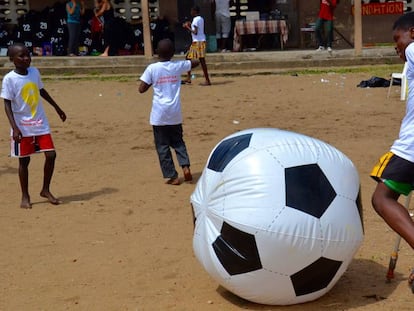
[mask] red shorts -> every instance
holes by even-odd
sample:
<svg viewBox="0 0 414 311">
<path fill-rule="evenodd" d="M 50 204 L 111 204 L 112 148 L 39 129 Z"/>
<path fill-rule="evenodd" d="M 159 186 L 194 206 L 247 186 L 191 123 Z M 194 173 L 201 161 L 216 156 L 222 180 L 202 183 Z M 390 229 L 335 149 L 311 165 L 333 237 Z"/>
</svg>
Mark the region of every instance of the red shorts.
<svg viewBox="0 0 414 311">
<path fill-rule="evenodd" d="M 22 137 L 20 143 L 16 142 L 11 137 L 11 157 L 27 157 L 33 154 L 48 151 L 54 150 L 54 146 L 51 134 L 45 134 L 45 135 Z"/>
</svg>

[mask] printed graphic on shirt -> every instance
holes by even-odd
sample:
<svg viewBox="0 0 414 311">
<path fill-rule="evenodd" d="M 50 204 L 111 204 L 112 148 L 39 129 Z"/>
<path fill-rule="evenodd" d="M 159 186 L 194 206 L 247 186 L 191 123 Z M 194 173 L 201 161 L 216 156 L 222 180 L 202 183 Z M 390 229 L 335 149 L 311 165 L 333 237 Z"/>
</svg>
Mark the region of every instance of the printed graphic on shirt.
<svg viewBox="0 0 414 311">
<path fill-rule="evenodd" d="M 161 77 L 157 80 L 157 84 L 172 83 L 177 83 L 178 81 L 178 76 L 173 75 L 171 76 L 163 76 Z"/>
<path fill-rule="evenodd" d="M 32 118 L 36 115 L 37 108 L 39 101 L 39 92 L 38 88 L 36 84 L 32 82 L 27 82 L 23 87 L 21 93 L 23 102 L 27 104 L 30 107 L 31 111 L 31 116 Z"/>
</svg>

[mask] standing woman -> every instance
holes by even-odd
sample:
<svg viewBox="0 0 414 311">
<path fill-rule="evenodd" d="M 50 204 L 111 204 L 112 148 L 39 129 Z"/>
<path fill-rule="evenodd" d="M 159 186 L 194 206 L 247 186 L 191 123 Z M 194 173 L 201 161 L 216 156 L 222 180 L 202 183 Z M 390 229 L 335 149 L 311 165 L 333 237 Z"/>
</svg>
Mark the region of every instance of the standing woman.
<svg viewBox="0 0 414 311">
<path fill-rule="evenodd" d="M 71 0 L 66 4 L 67 20 L 67 24 L 69 36 L 68 47 L 68 52 L 69 56 L 77 56 L 79 52 L 79 40 L 81 29 L 81 25 L 80 20 L 85 11 L 84 0 L 76 1 L 78 0 Z"/>
<path fill-rule="evenodd" d="M 114 54 L 112 50 L 111 49 L 111 45 L 113 45 L 113 30 L 115 18 L 114 14 L 114 10 L 109 0 L 102 0 L 100 9 L 97 11 L 95 15 L 99 18 L 99 17 L 103 17 L 104 24 L 104 28 L 103 32 L 105 49 L 101 56 L 107 56 L 112 55 Z"/>
</svg>

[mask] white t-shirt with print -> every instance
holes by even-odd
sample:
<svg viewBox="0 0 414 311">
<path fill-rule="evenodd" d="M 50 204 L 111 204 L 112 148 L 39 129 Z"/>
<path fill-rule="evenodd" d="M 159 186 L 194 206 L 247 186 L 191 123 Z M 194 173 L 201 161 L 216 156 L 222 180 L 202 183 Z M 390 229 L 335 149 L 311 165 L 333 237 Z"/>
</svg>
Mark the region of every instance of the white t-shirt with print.
<svg viewBox="0 0 414 311">
<path fill-rule="evenodd" d="M 206 41 L 206 38 L 204 30 L 204 19 L 200 16 L 195 16 L 192 21 L 191 26 L 192 31 L 195 31 L 196 26 L 197 28 L 197 34 L 192 33 L 192 41 L 195 42 Z"/>
<path fill-rule="evenodd" d="M 150 115 L 150 124 L 156 126 L 182 124 L 182 118 L 180 94 L 181 84 L 181 74 L 190 70 L 191 68 L 191 60 L 185 60 L 183 61 L 173 61 L 157 62 L 149 65 L 145 70 L 140 79 L 147 84 L 153 86 L 153 98 L 152 107 Z"/>
<path fill-rule="evenodd" d="M 4 76 L 0 96 L 11 101 L 11 106 L 16 124 L 24 137 L 42 135 L 50 133 L 50 128 L 43 106 L 39 90 L 43 88 L 43 84 L 38 69 L 34 67 L 29 67 L 27 75 L 22 75 L 12 71 Z"/>
<path fill-rule="evenodd" d="M 411 162 L 414 162 L 414 42 L 408 45 L 405 51 L 407 62 L 407 73 L 408 93 L 406 107 L 406 113 L 402 121 L 399 134 L 399 138 L 395 140 L 391 148 L 391 151 L 398 156 Z"/>
</svg>

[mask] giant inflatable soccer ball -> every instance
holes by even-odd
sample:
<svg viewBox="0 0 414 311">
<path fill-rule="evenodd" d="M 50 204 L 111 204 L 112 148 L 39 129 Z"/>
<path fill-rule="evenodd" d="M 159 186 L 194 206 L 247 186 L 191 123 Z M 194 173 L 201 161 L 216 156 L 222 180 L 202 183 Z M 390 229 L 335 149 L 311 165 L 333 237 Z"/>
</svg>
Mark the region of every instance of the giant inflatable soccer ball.
<svg viewBox="0 0 414 311">
<path fill-rule="evenodd" d="M 359 192 L 360 187 L 358 174 L 354 164 L 342 153 L 325 142 L 303 135 L 276 129 L 249 129 L 234 134 L 221 141 L 214 149 L 191 197 L 195 221 L 193 244 L 195 255 L 210 275 L 225 288 L 244 299 L 263 304 L 282 305 L 301 303 L 319 298 L 330 290 L 346 270 L 363 239 L 362 207 L 360 203 Z"/>
</svg>

